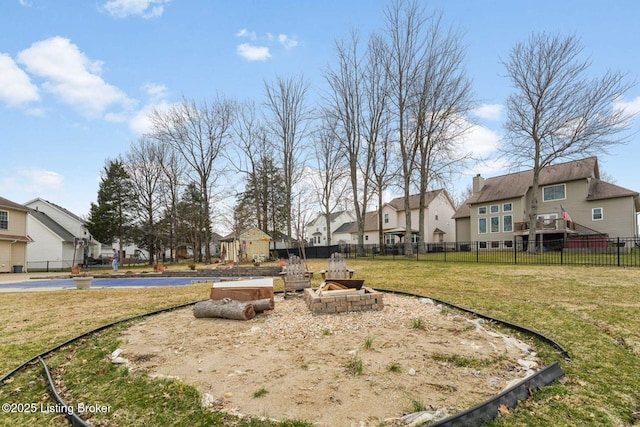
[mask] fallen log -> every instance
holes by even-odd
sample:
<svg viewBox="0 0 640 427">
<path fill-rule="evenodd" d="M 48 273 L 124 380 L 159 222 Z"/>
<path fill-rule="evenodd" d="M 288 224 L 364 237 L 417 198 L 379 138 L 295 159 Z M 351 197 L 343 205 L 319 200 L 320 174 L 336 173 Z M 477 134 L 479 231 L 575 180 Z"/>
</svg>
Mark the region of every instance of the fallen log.
<svg viewBox="0 0 640 427">
<path fill-rule="evenodd" d="M 256 313 L 251 302 L 241 301 L 237 301 L 226 298 L 224 299 L 215 301 L 210 299 L 209 300 L 201 301 L 195 304 L 193 309 L 195 318 L 222 318 L 236 320 L 249 320 L 255 317 Z"/>
<path fill-rule="evenodd" d="M 269 310 L 273 310 L 275 304 L 273 299 L 271 298 L 264 298 L 266 299 L 262 299 L 250 301 L 243 301 L 249 304 L 253 305 L 254 310 L 256 313 L 260 313 Z"/>
</svg>

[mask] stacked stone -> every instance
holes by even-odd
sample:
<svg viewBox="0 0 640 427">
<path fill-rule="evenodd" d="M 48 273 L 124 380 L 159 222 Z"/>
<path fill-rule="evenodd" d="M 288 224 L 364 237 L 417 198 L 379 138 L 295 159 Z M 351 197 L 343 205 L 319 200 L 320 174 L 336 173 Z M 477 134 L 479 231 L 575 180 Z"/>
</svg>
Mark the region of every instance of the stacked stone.
<svg viewBox="0 0 640 427">
<path fill-rule="evenodd" d="M 356 291 L 341 295 L 318 295 L 316 291 L 312 289 L 304 289 L 304 296 L 307 306 L 312 313 L 319 314 L 341 313 L 344 312 L 381 310 L 384 308 L 383 293 L 372 290 L 374 289 L 363 287 L 362 292 Z"/>
</svg>

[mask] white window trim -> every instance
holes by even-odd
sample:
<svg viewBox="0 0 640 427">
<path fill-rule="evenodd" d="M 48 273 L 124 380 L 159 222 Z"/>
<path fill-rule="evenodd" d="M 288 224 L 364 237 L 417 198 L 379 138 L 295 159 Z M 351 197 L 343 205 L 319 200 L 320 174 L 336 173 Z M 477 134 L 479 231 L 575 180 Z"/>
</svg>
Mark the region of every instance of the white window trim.
<svg viewBox="0 0 640 427">
<path fill-rule="evenodd" d="M 491 214 L 495 214 L 500 213 L 500 205 L 498 204 L 496 205 L 490 205 L 489 213 Z M 496 209 L 494 212 L 493 208 L 497 208 Z"/>
<path fill-rule="evenodd" d="M 558 184 L 550 185 L 542 187 L 542 194 L 543 202 L 547 202 L 561 200 L 566 200 L 567 194 L 566 184 L 562 183 L 564 184 Z M 554 187 L 558 187 L 559 186 L 563 186 L 564 188 L 564 196 L 563 198 L 551 199 L 547 200 L 545 197 L 545 189 L 548 188 Z"/>
<path fill-rule="evenodd" d="M 485 217 L 481 218 L 478 218 L 478 234 L 487 234 L 488 230 L 487 218 Z M 483 220 L 484 220 L 485 224 L 485 232 L 481 231 L 480 226 L 480 221 Z"/>
<path fill-rule="evenodd" d="M 600 221 L 604 220 L 604 210 L 602 207 L 592 208 L 592 221 Z M 595 218 L 594 215 L 596 210 L 600 209 L 600 218 Z"/>
<path fill-rule="evenodd" d="M 487 207 L 485 206 L 481 206 L 483 207 L 478 207 L 478 215 L 486 215 L 487 213 Z M 480 209 L 484 209 L 485 211 L 483 214 L 482 212 L 481 214 Z"/>
<path fill-rule="evenodd" d="M 502 208 L 503 212 L 512 212 L 513 210 L 513 204 L 512 202 L 502 203 Z M 507 208 L 506 210 L 505 205 L 507 205 L 507 204 L 511 206 L 508 210 Z"/>
<path fill-rule="evenodd" d="M 489 229 L 490 233 L 499 233 L 500 231 L 500 217 L 498 216 L 491 216 L 489 219 Z M 492 223 L 494 218 L 497 218 L 497 231 L 493 231 Z"/>
<path fill-rule="evenodd" d="M 504 215 L 502 218 L 502 228 L 503 232 L 513 232 L 513 215 Z M 505 224 L 505 219 L 506 217 L 510 217 L 511 219 L 511 230 L 506 230 L 504 226 Z"/>
<path fill-rule="evenodd" d="M 4 230 L 9 230 L 10 226 L 10 215 L 9 211 L 1 210 L 0 212 L 2 212 L 6 213 L 6 217 L 7 227 L 6 229 L 2 228 Z"/>
</svg>

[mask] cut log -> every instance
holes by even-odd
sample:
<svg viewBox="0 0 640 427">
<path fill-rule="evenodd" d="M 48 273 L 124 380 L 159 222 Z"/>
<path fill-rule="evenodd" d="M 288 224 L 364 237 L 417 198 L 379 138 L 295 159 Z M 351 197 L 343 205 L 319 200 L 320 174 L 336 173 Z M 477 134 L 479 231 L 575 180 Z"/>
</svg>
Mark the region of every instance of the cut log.
<svg viewBox="0 0 640 427">
<path fill-rule="evenodd" d="M 227 298 L 222 300 L 215 301 L 211 299 L 199 302 L 194 305 L 194 316 L 197 318 L 222 318 L 236 320 L 249 320 L 255 317 L 256 312 L 251 302 L 235 301 Z"/>
<path fill-rule="evenodd" d="M 246 301 L 246 303 L 250 304 L 253 306 L 254 310 L 256 313 L 260 313 L 269 310 L 273 310 L 275 304 L 273 299 L 269 298 L 264 298 L 266 299 L 262 299 L 251 301 Z"/>
</svg>

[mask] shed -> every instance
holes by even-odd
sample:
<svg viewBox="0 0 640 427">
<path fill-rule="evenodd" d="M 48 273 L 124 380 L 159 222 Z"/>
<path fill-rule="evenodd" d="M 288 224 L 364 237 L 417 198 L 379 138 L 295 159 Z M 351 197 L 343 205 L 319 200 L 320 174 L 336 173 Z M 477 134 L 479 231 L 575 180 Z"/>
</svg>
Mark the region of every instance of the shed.
<svg viewBox="0 0 640 427">
<path fill-rule="evenodd" d="M 221 257 L 223 262 L 232 261 L 236 262 L 243 261 L 263 261 L 267 259 L 269 254 L 269 244 L 272 238 L 257 227 L 253 227 L 237 233 L 232 233 L 224 237 L 220 240 L 221 246 Z"/>
</svg>

